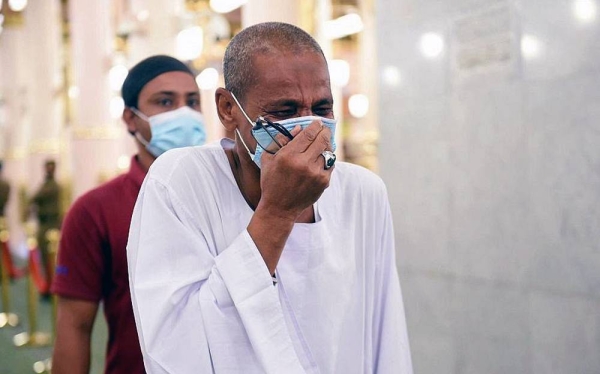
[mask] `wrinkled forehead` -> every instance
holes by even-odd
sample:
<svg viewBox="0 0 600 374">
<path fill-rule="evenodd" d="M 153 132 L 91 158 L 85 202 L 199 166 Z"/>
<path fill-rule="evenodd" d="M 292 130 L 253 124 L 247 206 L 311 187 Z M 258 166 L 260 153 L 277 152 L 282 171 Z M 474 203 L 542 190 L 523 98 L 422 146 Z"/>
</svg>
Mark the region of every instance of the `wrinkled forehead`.
<svg viewBox="0 0 600 374">
<path fill-rule="evenodd" d="M 306 51 L 302 53 L 284 52 L 277 54 L 255 54 L 252 59 L 251 71 L 254 78 L 246 93 L 247 98 L 251 99 L 253 95 L 269 96 L 273 93 L 280 95 L 285 93 L 289 94 L 293 93 L 305 96 L 331 96 L 329 72 L 326 61 L 321 53 L 310 51 Z"/>
</svg>

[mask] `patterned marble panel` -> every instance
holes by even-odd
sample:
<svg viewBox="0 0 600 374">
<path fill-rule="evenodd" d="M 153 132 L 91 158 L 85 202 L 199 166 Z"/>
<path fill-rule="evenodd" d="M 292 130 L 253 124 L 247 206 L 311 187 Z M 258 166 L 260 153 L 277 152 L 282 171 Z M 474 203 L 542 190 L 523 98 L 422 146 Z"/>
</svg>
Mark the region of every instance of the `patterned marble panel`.
<svg viewBox="0 0 600 374">
<path fill-rule="evenodd" d="M 529 204 L 527 131 L 522 119 L 523 93 L 519 82 L 508 82 L 501 85 L 455 90 L 452 103 L 453 130 L 450 141 L 450 215 L 451 223 L 449 248 L 456 256 L 456 274 L 485 279 L 515 282 L 520 274 L 523 261 L 535 253 L 529 242 Z"/>
<path fill-rule="evenodd" d="M 532 195 L 532 221 L 534 225 L 531 235 L 531 243 L 538 249 L 535 258 L 528 264 L 526 276 L 533 286 L 565 292 L 574 292 L 600 296 L 600 164 L 600 109 L 597 104 L 600 100 L 600 74 L 584 74 L 564 79 L 529 84 L 527 90 L 528 103 L 525 120 L 531 124 L 530 146 L 531 150 L 530 181 L 535 191 Z"/>
<path fill-rule="evenodd" d="M 532 374 L 531 367 L 529 360 L 530 355 L 528 342 L 521 340 L 516 341 L 503 339 L 496 339 L 468 336 L 464 336 L 458 340 L 457 349 L 460 354 L 455 372 L 463 374 Z M 556 373 L 551 370 L 544 373 Z"/>
<path fill-rule="evenodd" d="M 380 144 L 381 152 L 385 152 L 390 167 L 382 170 L 381 174 L 384 180 L 390 182 L 389 189 L 395 224 L 396 243 L 398 250 L 398 262 L 416 268 L 434 271 L 449 271 L 452 258 L 447 248 L 448 238 L 448 191 L 446 187 L 448 175 L 448 149 L 444 134 L 446 133 L 448 104 L 443 96 L 425 101 L 402 101 L 394 115 L 394 126 L 382 128 Z"/>
<path fill-rule="evenodd" d="M 600 370 L 600 299 L 586 299 L 576 296 L 560 295 L 545 293 L 537 293 L 531 295 L 530 319 L 532 339 L 531 349 L 532 357 L 532 373 L 537 374 L 551 373 L 556 374 L 597 374 Z"/>
<path fill-rule="evenodd" d="M 451 295 L 452 305 L 451 317 L 454 331 L 457 336 L 495 340 L 507 343 L 527 342 L 529 337 L 529 315 L 528 292 L 510 285 L 486 282 L 476 279 L 467 280 L 462 279 L 454 282 Z"/>
<path fill-rule="evenodd" d="M 398 85 L 381 85 L 379 111 L 381 126 L 380 170 L 390 192 L 415 370 L 420 373 L 600 373 L 600 134 L 600 48 L 595 47 L 600 35 L 600 19 L 585 25 L 574 20 L 572 12 L 573 1 L 515 0 L 423 0 L 378 0 L 378 41 L 380 67 L 395 66 L 402 74 Z M 426 60 L 415 46 L 424 31 L 438 31 L 448 38 L 456 35 L 456 19 L 493 5 L 510 6 L 510 38 L 512 45 L 510 62 L 471 75 L 451 67 L 457 46 L 450 43 L 439 59 Z M 541 42 L 538 56 L 520 56 L 520 36 L 531 35 Z M 498 57 L 496 45 L 490 44 L 489 56 Z"/>
<path fill-rule="evenodd" d="M 450 335 L 455 329 L 455 309 L 456 299 L 454 282 L 451 277 L 441 276 L 431 273 L 420 271 L 413 271 L 400 269 L 400 277 L 402 282 L 403 298 L 406 305 L 406 313 L 408 322 L 411 327 L 409 330 L 409 336 L 418 335 L 417 333 L 426 333 L 430 335 L 442 334 L 446 334 Z M 412 331 L 413 327 L 417 331 Z"/>
<path fill-rule="evenodd" d="M 415 331 L 409 336 L 411 347 L 414 373 L 423 374 L 457 374 L 460 372 L 456 370 L 457 364 L 457 349 L 454 337 L 450 335 Z"/>
</svg>

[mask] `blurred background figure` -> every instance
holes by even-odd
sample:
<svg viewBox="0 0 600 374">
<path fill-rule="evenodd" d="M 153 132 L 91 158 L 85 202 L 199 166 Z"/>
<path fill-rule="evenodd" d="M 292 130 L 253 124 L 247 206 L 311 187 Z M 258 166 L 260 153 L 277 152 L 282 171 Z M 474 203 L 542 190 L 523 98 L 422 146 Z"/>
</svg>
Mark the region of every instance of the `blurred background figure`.
<svg viewBox="0 0 600 374">
<path fill-rule="evenodd" d="M 4 220 L 3 219 L 5 215 L 5 208 L 8 202 L 10 191 L 10 184 L 3 177 L 2 173 L 3 163 L 1 159 L 0 162 L 0 220 Z M 1 222 L 0 225 L 2 224 Z"/>
<path fill-rule="evenodd" d="M 119 176 L 86 193 L 76 200 L 66 215 L 62 230 L 55 276 L 52 285 L 52 292 L 58 296 L 57 331 L 52 367 L 53 374 L 90 372 L 91 338 L 98 308 L 102 304 L 109 332 L 104 373 L 145 373 L 133 313 L 128 281 L 126 246 L 131 218 L 135 202 L 145 176 L 154 160 L 169 149 L 203 144 L 205 140 L 204 120 L 200 110 L 200 93 L 192 72 L 183 62 L 167 55 L 154 55 L 143 60 L 130 69 L 122 87 L 122 95 L 125 105 L 121 117 L 137 147 L 137 154 L 131 158 L 129 172 Z"/>
<path fill-rule="evenodd" d="M 48 282 L 50 281 L 49 276 L 51 273 L 48 249 L 48 240 L 45 234 L 52 229 L 59 229 L 61 221 L 60 212 L 60 187 L 55 179 L 56 163 L 54 160 L 46 160 L 44 164 L 44 169 L 45 175 L 43 183 L 31 199 L 31 208 L 37 218 L 38 223 L 37 240 L 40 251 L 43 267 L 47 275 Z"/>
</svg>

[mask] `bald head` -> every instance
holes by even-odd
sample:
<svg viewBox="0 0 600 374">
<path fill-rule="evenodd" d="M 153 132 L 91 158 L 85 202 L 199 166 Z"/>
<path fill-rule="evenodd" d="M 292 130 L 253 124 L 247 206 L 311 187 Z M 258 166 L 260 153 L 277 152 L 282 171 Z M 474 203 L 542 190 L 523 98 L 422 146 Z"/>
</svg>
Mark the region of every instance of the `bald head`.
<svg viewBox="0 0 600 374">
<path fill-rule="evenodd" d="M 254 55 L 274 55 L 288 53 L 298 54 L 303 53 L 318 53 L 325 59 L 321 48 L 313 37 L 301 29 L 293 25 L 279 22 L 267 22 L 254 25 L 244 29 L 231 40 L 225 52 L 223 70 L 226 89 L 234 93 L 239 100 L 244 101 L 246 92 L 256 80 L 256 73 L 253 62 Z"/>
</svg>

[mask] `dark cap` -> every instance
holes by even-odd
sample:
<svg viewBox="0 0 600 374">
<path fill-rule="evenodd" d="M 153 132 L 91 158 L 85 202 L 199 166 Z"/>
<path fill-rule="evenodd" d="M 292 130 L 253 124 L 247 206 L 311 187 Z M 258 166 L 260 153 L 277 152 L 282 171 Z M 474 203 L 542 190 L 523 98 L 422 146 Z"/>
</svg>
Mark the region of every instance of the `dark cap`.
<svg viewBox="0 0 600 374">
<path fill-rule="evenodd" d="M 122 86 L 122 97 L 126 107 L 137 107 L 139 94 L 145 85 L 154 78 L 164 73 L 174 71 L 179 71 L 187 73 L 194 76 L 193 72 L 182 62 L 172 57 L 164 55 L 157 55 L 146 58 L 131 68 Z"/>
</svg>

